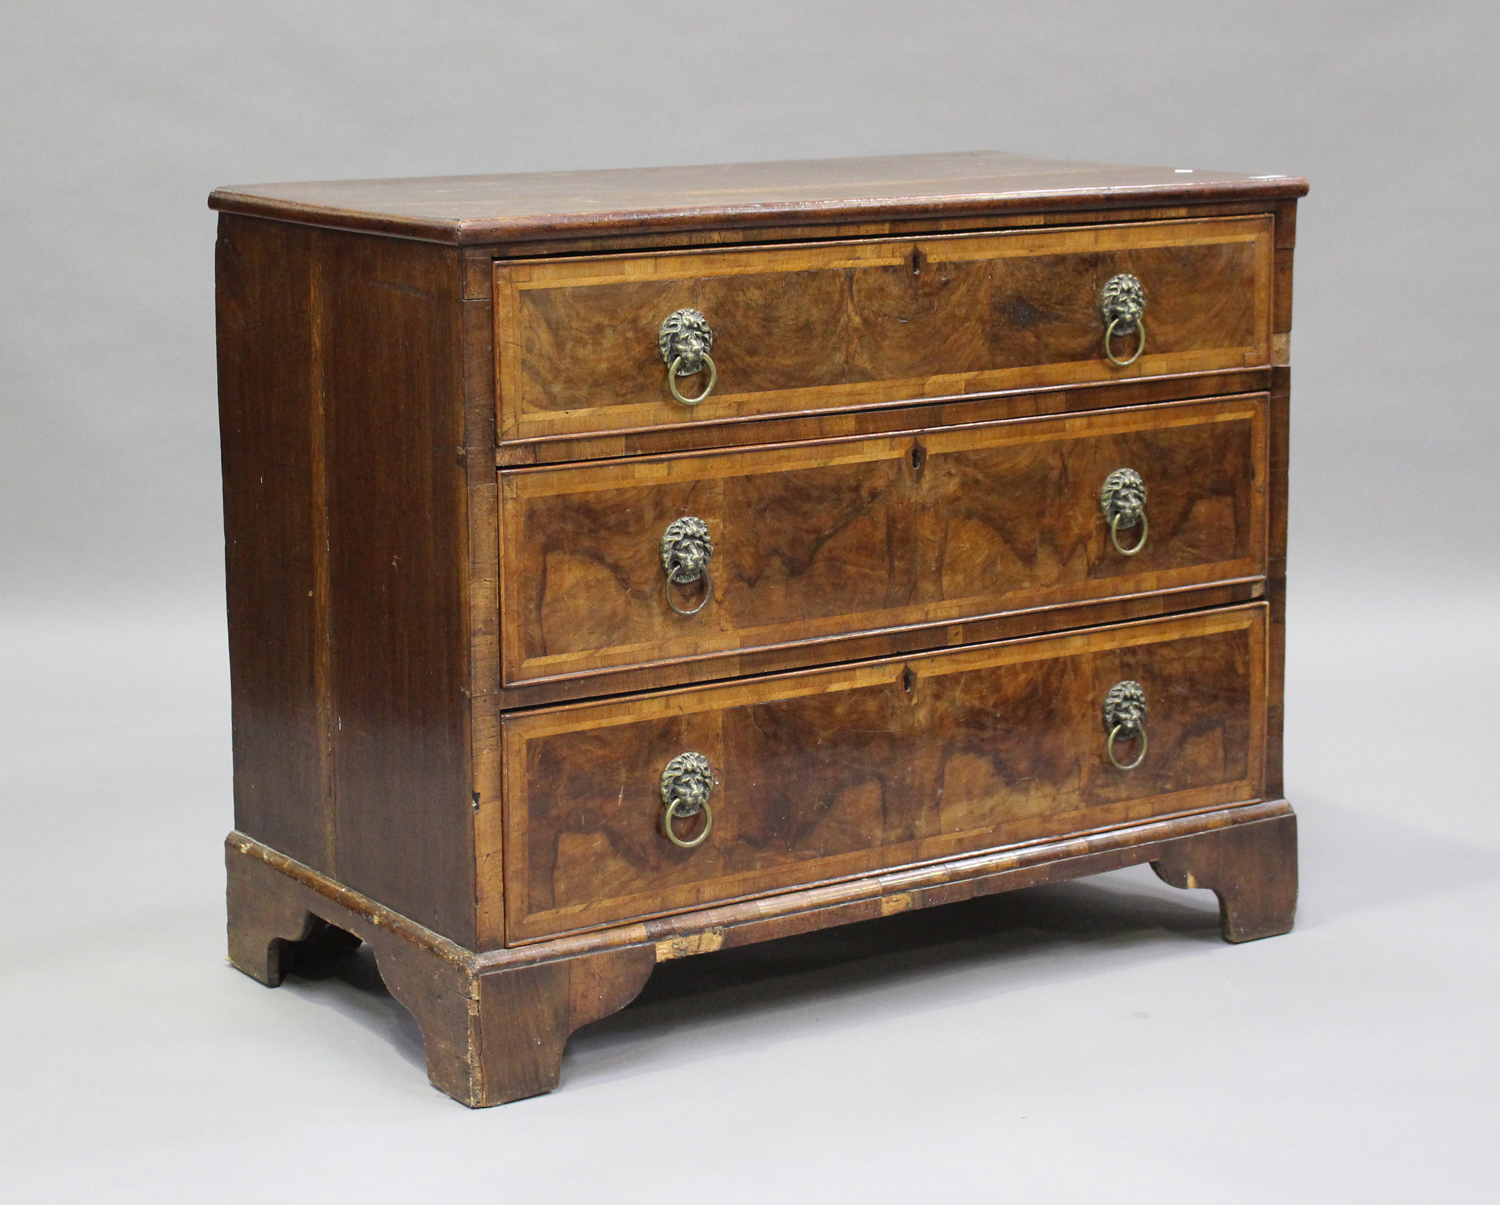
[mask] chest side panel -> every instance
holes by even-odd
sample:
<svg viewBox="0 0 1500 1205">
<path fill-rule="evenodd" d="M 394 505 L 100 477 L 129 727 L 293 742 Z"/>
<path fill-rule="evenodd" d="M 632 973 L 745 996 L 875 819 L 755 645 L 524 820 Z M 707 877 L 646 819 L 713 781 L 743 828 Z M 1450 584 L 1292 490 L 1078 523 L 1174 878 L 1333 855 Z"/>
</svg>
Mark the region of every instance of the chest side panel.
<svg viewBox="0 0 1500 1205">
<path fill-rule="evenodd" d="M 415 921 L 469 946 L 475 942 L 472 782 L 469 741 L 466 489 L 459 453 L 464 444 L 461 304 L 455 251 L 378 237 L 320 231 L 327 284 L 322 341 L 328 494 L 330 697 L 340 880 Z"/>
<path fill-rule="evenodd" d="M 331 787 L 331 758 L 327 687 L 327 604 L 321 397 L 316 333 L 317 285 L 316 232 L 308 228 L 225 215 L 221 218 L 217 248 L 217 338 L 235 783 L 235 828 L 324 873 L 336 873 Z"/>
</svg>

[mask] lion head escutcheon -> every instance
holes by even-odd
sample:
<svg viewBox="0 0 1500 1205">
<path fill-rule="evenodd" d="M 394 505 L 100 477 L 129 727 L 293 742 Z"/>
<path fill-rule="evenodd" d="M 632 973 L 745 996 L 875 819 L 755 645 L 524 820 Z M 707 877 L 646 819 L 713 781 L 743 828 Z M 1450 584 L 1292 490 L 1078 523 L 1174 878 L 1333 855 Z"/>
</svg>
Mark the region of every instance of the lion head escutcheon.
<svg viewBox="0 0 1500 1205">
<path fill-rule="evenodd" d="M 667 378 L 670 394 L 682 404 L 694 407 L 710 395 L 717 381 L 716 365 L 709 353 L 714 341 L 714 333 L 702 313 L 696 309 L 684 308 L 671 313 L 662 323 L 658 335 L 659 352 L 668 369 Z M 685 397 L 677 388 L 676 378 L 690 376 L 702 371 L 706 366 L 710 379 L 697 397 Z"/>
<path fill-rule="evenodd" d="M 709 563 L 713 554 L 713 544 L 707 523 L 695 516 L 684 516 L 672 522 L 663 533 L 660 543 L 660 557 L 666 580 L 667 601 L 674 611 L 684 616 L 695 614 L 705 606 L 712 594 L 712 578 L 709 571 Z M 703 580 L 702 596 L 698 604 L 690 609 L 679 607 L 674 597 L 674 586 L 688 585 Z"/>
<path fill-rule="evenodd" d="M 1129 468 L 1121 468 L 1109 473 L 1100 491 L 1100 504 L 1114 546 L 1122 555 L 1133 556 L 1142 551 L 1149 536 L 1149 525 L 1145 511 L 1147 492 L 1143 479 L 1139 473 Z M 1134 547 L 1124 548 L 1119 539 L 1119 530 L 1141 526 L 1141 534 Z"/>
<path fill-rule="evenodd" d="M 694 848 L 706 839 L 713 825 L 713 815 L 708 803 L 714 784 L 712 768 L 704 754 L 693 751 L 675 756 L 663 770 L 660 780 L 660 795 L 663 805 L 662 827 L 665 836 L 681 848 Z M 675 819 L 692 817 L 703 813 L 703 822 L 696 836 L 690 839 L 679 838 L 673 826 Z"/>
<path fill-rule="evenodd" d="M 1144 288 L 1138 278 L 1128 273 L 1121 273 L 1110 278 L 1103 287 L 1099 300 L 1100 312 L 1105 325 L 1103 350 L 1110 363 L 1118 367 L 1125 367 L 1135 362 L 1144 351 L 1145 339 L 1143 316 L 1146 303 Z M 1112 342 L 1116 335 L 1127 336 L 1133 333 L 1137 336 L 1136 348 L 1128 358 L 1120 359 L 1113 353 Z"/>
<path fill-rule="evenodd" d="M 1103 725 L 1107 733 L 1106 752 L 1111 763 L 1118 769 L 1127 771 L 1138 767 L 1146 755 L 1148 744 L 1145 726 L 1147 703 L 1144 689 L 1138 681 L 1124 680 L 1117 683 L 1107 692 L 1102 709 Z M 1133 761 L 1124 764 L 1117 759 L 1114 749 L 1117 740 L 1128 741 L 1133 739 L 1138 742 L 1137 754 Z"/>
</svg>

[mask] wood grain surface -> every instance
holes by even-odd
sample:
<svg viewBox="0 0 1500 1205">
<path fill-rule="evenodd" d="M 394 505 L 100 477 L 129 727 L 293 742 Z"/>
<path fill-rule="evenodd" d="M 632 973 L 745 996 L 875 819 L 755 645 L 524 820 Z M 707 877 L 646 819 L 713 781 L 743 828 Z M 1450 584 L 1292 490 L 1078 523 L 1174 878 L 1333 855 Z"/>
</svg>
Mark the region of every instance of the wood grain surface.
<svg viewBox="0 0 1500 1205">
<path fill-rule="evenodd" d="M 227 215 L 221 218 L 218 262 L 220 382 L 237 822 L 240 829 L 460 942 L 476 941 L 469 714 L 470 644 L 466 606 L 471 573 L 483 580 L 485 557 L 469 565 L 462 395 L 462 302 L 458 252 L 451 248 Z M 478 475 L 492 484 L 493 426 L 484 423 Z M 493 505 L 482 512 L 482 545 L 494 549 Z"/>
<path fill-rule="evenodd" d="M 226 216 L 221 219 L 216 251 L 218 384 L 224 503 L 226 592 L 232 701 L 235 825 L 312 867 L 336 876 L 326 655 L 327 593 L 326 539 L 319 539 L 325 505 L 321 448 L 323 416 L 316 374 L 317 232 L 307 228 Z"/>
<path fill-rule="evenodd" d="M 457 253 L 451 249 L 343 232 L 319 232 L 329 277 L 327 336 L 321 355 L 322 390 L 326 399 L 331 686 L 340 875 L 344 882 L 468 946 L 474 943 L 472 795 L 466 690 L 468 683 L 466 484 L 458 453 L 464 440 L 460 346 L 462 302 L 457 293 Z"/>
<path fill-rule="evenodd" d="M 743 416 L 845 408 L 903 399 L 1258 366 L 1269 362 L 1274 222 L 1258 217 L 769 247 L 750 250 L 496 262 L 494 294 L 501 441 L 713 421 Z M 716 391 L 698 406 L 683 406 L 671 398 L 656 336 L 664 318 L 684 306 L 702 311 L 715 332 Z M 1147 293 L 1146 353 L 1126 368 L 1105 359 L 1099 294 L 1107 279 L 1125 271 L 1139 277 Z M 703 384 L 695 377 L 683 387 L 698 392 Z"/>
<path fill-rule="evenodd" d="M 1002 212 L 1286 199 L 1304 196 L 1308 185 L 1300 178 L 1067 161 L 988 151 L 612 170 L 246 185 L 215 189 L 209 206 L 225 211 L 458 244 L 504 243 L 518 240 L 573 237 L 599 231 L 636 234 L 806 222 L 924 219 Z"/>
<path fill-rule="evenodd" d="M 1267 579 L 1259 577 L 1089 601 L 1030 608 L 946 623 L 891 627 L 871 632 L 804 643 L 793 642 L 767 647 L 515 684 L 501 689 L 497 701 L 500 713 L 611 695 L 632 694 L 744 676 L 778 673 L 839 663 L 918 654 L 940 647 L 949 649 L 1169 615 L 1266 599 Z M 498 744 L 485 755 L 498 759 Z"/>
<path fill-rule="evenodd" d="M 532 441 L 495 446 L 492 453 L 497 467 L 518 467 L 723 448 L 920 431 L 937 427 L 962 425 L 1268 391 L 1273 369 L 1262 367 L 1218 372 L 1100 382 L 1038 390 L 1017 390 L 978 395 L 957 395 L 876 406 L 856 411 L 834 411 Z M 493 331 L 485 336 L 483 354 L 490 355 Z M 477 346 L 465 346 L 466 359 L 479 354 Z M 493 362 L 484 370 L 493 380 Z M 468 304 L 487 307 L 487 301 Z"/>
<path fill-rule="evenodd" d="M 1016 229 L 1041 229 L 1275 214 L 1296 201 L 1250 200 L 1211 203 L 1148 205 L 1120 208 L 1101 200 L 1101 208 L 1040 209 L 998 208 L 946 217 L 938 214 L 828 221 L 790 219 L 784 224 L 670 228 L 646 233 L 621 233 L 605 228 L 565 233 L 552 231 L 549 237 L 462 247 L 465 298 L 492 297 L 494 259 L 531 259 L 540 256 L 591 256 L 615 253 L 763 246 L 787 243 L 985 233 Z"/>
<path fill-rule="evenodd" d="M 1297 817 L 1289 814 L 1258 823 L 1172 842 L 1151 864 L 1159 877 L 1170 885 L 1185 889 L 1206 888 L 1214 891 L 1220 904 L 1221 930 L 1225 941 L 1238 943 L 1286 933 L 1293 927 L 1298 896 Z"/>
<path fill-rule="evenodd" d="M 1265 714 L 1265 607 L 1260 604 L 1184 617 L 629 699 L 510 715 L 504 721 L 506 790 L 505 887 L 509 940 L 522 941 L 930 859 L 1255 799 L 1262 787 Z M 662 837 L 658 777 L 669 759 L 688 750 L 705 754 L 716 775 L 713 829 L 701 847 L 681 850 Z M 1142 682 L 1149 702 L 1150 749 L 1140 769 L 1122 773 L 1107 762 L 1100 708 L 1107 690 L 1122 678 Z"/>
<path fill-rule="evenodd" d="M 503 641 L 507 685 L 616 667 L 688 659 L 923 624 L 945 624 L 985 615 L 1254 577 L 1265 572 L 1266 397 L 1239 398 L 921 432 L 908 437 L 808 443 L 738 452 L 502 473 Z M 713 540 L 713 596 L 695 616 L 680 616 L 669 607 L 658 542 L 669 524 L 687 514 L 705 519 Z M 1112 547 L 1098 490 L 1111 470 L 1134 467 L 1147 483 L 1150 534 L 1143 552 L 1128 558 Z M 683 608 L 699 602 L 702 586 L 670 586 Z"/>
</svg>

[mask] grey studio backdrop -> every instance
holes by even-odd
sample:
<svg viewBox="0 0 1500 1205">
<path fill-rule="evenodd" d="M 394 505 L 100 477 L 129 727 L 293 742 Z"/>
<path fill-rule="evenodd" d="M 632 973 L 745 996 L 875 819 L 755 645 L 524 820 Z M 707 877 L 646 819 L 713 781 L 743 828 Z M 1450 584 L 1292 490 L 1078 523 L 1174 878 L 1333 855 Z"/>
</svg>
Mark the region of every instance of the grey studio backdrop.
<svg viewBox="0 0 1500 1205">
<path fill-rule="evenodd" d="M 74 3 L 9 0 L 0 12 L 0 485 L 1 891 L 6 902 L 0 974 L 0 1156 L 9 1200 L 259 1201 L 268 1191 L 351 1199 L 709 1201 L 904 1200 L 919 1192 L 1019 1201 L 1146 1200 L 1181 1190 L 1202 1201 L 1480 1199 L 1495 1192 L 1500 824 L 1493 778 L 1497 512 L 1496 72 L 1500 9 L 1489 3 L 742 3 Z M 880 931 L 766 947 L 737 961 L 692 959 L 659 972 L 642 1003 L 574 1039 L 558 1095 L 472 1115 L 426 1087 L 417 1033 L 361 963 L 269 993 L 223 964 L 220 841 L 231 822 L 213 334 L 213 185 L 285 180 L 634 166 L 968 149 L 1308 176 L 1296 264 L 1287 788 L 1302 817 L 1304 891 L 1296 932 L 1237 949 L 1218 943 L 1212 897 L 1160 887 L 1144 869 L 938 913 Z"/>
</svg>

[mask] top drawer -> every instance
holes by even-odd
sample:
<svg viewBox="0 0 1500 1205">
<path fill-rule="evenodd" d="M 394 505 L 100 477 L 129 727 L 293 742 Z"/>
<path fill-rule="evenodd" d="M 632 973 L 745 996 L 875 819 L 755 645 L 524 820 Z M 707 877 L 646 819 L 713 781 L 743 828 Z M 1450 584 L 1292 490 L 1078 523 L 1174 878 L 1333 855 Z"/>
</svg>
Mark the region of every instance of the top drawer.
<svg viewBox="0 0 1500 1205">
<path fill-rule="evenodd" d="M 1260 216 L 1031 231 L 797 245 L 730 251 L 494 262 L 499 431 L 503 442 L 758 416 L 852 408 L 904 400 L 1265 365 L 1269 362 L 1272 219 Z M 713 390 L 699 404 L 686 405 L 671 396 L 660 338 L 663 321 L 682 308 L 700 311 L 712 332 Z M 1107 358 L 1101 293 L 1112 277 L 1133 275 L 1145 290 L 1144 351 L 1126 366 Z M 1117 360 L 1128 360 L 1137 349 L 1137 334 L 1127 319 L 1117 324 L 1110 348 Z M 677 378 L 678 392 L 691 401 L 710 381 L 707 366 L 696 375 Z"/>
</svg>

